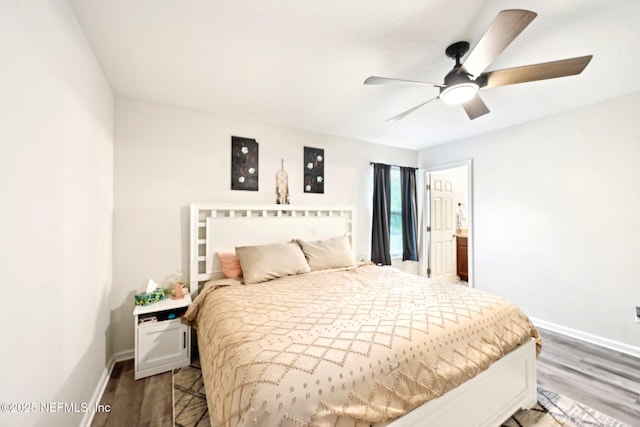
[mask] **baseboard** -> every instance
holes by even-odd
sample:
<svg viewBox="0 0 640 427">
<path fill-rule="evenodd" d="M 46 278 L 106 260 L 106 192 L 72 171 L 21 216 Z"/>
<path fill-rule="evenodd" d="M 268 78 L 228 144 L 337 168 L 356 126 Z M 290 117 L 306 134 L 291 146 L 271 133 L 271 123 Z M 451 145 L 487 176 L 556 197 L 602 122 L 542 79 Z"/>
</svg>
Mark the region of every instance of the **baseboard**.
<svg viewBox="0 0 640 427">
<path fill-rule="evenodd" d="M 530 318 L 534 325 L 543 329 L 573 338 L 587 342 L 638 358 L 640 358 L 640 347 L 630 345 L 599 336 L 591 334 L 543 320 L 534 318 Z"/>
<path fill-rule="evenodd" d="M 118 362 L 133 359 L 134 357 L 134 349 L 131 349 L 123 351 L 114 354 L 113 359 L 114 357 L 114 362 Z"/>
<path fill-rule="evenodd" d="M 93 394 L 88 404 L 88 408 L 96 408 L 99 403 L 110 378 L 111 373 L 115 364 L 114 356 L 112 355 L 107 362 L 107 365 L 103 371 L 99 379 Z M 95 415 L 95 410 L 90 410 L 85 413 L 80 424 L 81 427 L 89 427 L 91 424 Z"/>
<path fill-rule="evenodd" d="M 98 381 L 93 394 L 88 404 L 88 408 L 96 408 L 100 402 L 109 380 L 114 367 L 117 362 L 128 360 L 134 358 L 134 350 L 132 349 L 116 353 L 110 357 Z M 85 412 L 80 424 L 81 427 L 90 427 L 91 424 L 95 415 L 95 411 L 91 410 Z"/>
</svg>

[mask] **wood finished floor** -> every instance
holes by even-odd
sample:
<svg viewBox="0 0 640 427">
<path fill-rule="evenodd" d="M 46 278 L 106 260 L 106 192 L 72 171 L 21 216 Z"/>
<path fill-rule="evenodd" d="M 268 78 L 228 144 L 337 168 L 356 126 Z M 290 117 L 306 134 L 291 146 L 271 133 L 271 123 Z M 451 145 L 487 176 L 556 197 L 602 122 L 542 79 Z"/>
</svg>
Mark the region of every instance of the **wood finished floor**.
<svg viewBox="0 0 640 427">
<path fill-rule="evenodd" d="M 173 405 L 172 372 L 167 372 L 138 380 L 134 380 L 134 362 L 133 359 L 116 363 L 113 370 L 100 402 L 103 405 L 110 405 L 110 411 L 96 413 L 91 426 L 96 427 L 136 426 L 147 427 L 167 427 L 173 425 Z"/>
<path fill-rule="evenodd" d="M 537 362 L 538 374 L 538 383 L 547 388 L 597 410 L 633 427 L 640 427 L 640 359 L 544 330 L 539 329 L 543 339 L 543 348 Z"/>
<path fill-rule="evenodd" d="M 551 390 L 564 395 L 634 427 L 640 427 L 640 359 L 560 335 L 544 330 L 539 330 L 543 337 L 543 350 L 537 362 L 539 383 Z M 97 413 L 92 423 L 92 427 L 130 426 L 159 427 L 172 426 L 172 380 L 170 372 L 135 381 L 133 360 L 116 363 L 100 403 L 104 405 L 110 405 L 111 411 L 107 413 Z"/>
</svg>

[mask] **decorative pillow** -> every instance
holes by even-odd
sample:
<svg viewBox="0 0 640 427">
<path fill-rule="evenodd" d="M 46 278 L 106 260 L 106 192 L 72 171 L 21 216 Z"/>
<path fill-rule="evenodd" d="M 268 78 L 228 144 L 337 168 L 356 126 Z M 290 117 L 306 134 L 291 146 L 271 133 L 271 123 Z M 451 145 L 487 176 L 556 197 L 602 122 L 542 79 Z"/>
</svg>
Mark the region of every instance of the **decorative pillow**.
<svg viewBox="0 0 640 427">
<path fill-rule="evenodd" d="M 308 273 L 310 269 L 300 248 L 295 242 L 284 243 L 254 246 L 250 246 L 236 247 L 236 253 L 239 259 L 243 273 L 244 280 L 245 284 L 249 284 L 262 282 L 285 276 L 303 273 Z"/>
<path fill-rule="evenodd" d="M 233 279 L 244 276 L 243 275 L 240 262 L 236 254 L 231 252 L 227 253 L 216 252 L 216 255 L 220 263 L 223 272 L 226 278 Z"/>
<path fill-rule="evenodd" d="M 317 270 L 352 266 L 356 264 L 347 236 L 342 236 L 329 239 L 309 242 L 301 240 L 295 240 L 300 246 L 312 271 Z"/>
</svg>

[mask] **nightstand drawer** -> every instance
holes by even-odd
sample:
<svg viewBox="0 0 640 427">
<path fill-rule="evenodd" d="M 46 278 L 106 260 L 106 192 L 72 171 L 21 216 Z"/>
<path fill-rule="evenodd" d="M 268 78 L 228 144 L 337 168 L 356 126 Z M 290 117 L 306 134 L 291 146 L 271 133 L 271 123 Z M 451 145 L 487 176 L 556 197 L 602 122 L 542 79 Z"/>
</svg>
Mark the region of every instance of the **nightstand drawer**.
<svg viewBox="0 0 640 427">
<path fill-rule="evenodd" d="M 178 319 L 155 323 L 140 325 L 137 330 L 138 336 L 138 369 L 140 371 L 160 366 L 168 365 L 185 360 L 188 356 L 189 338 L 189 327 L 185 325 Z"/>
</svg>

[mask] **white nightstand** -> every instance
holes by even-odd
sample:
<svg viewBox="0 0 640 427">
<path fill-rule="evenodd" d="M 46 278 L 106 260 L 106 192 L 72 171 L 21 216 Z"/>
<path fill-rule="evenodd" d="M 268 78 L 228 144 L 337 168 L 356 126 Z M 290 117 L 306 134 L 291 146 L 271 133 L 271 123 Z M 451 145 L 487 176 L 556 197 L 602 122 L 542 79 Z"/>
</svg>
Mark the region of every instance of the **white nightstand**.
<svg viewBox="0 0 640 427">
<path fill-rule="evenodd" d="M 138 379 L 190 365 L 190 344 L 191 328 L 181 322 L 180 318 L 192 302 L 191 295 L 187 293 L 182 299 L 175 299 L 169 298 L 156 303 L 145 306 L 136 306 L 133 312 L 135 324 L 135 379 Z"/>
</svg>

